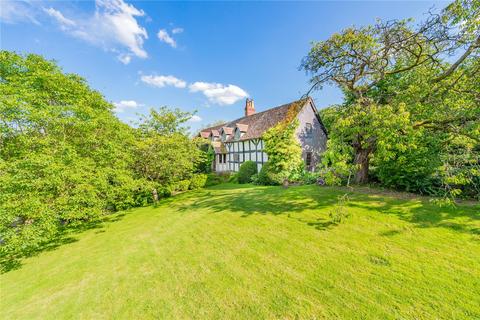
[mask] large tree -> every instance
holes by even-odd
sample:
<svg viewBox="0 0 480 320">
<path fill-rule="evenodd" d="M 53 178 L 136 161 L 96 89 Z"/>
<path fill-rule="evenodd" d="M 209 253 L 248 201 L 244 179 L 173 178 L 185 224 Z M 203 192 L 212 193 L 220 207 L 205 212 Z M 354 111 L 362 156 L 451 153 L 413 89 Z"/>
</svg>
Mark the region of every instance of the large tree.
<svg viewBox="0 0 480 320">
<path fill-rule="evenodd" d="M 66 74 L 53 62 L 36 55 L 19 55 L 12 52 L 0 51 L 0 268 L 3 263 L 37 249 L 67 228 L 95 220 L 111 212 L 145 204 L 152 201 L 152 191 L 192 176 L 203 154 L 188 136 L 184 124 L 191 114 L 165 107 L 155 110 L 141 120 L 138 128 L 133 128 L 121 122 L 112 112 L 113 106 L 98 92 L 90 88 L 84 79 L 74 74 Z"/>
<path fill-rule="evenodd" d="M 132 153 L 134 138 L 133 129 L 117 119 L 112 112 L 112 105 L 106 101 L 100 93 L 91 89 L 82 78 L 74 74 L 64 74 L 56 64 L 37 55 L 23 56 L 3 50 L 0 54 L 0 243 L 0 256 L 13 255 L 37 248 L 42 243 L 52 238 L 62 226 L 93 220 L 109 211 L 134 205 L 133 193 L 138 186 L 130 168 L 133 162 Z"/>
<path fill-rule="evenodd" d="M 200 149 L 200 144 L 204 143 L 203 139 L 197 138 L 191 138 L 188 136 L 186 123 L 191 117 L 193 113 L 182 111 L 178 109 L 171 109 L 167 107 L 162 107 L 157 110 L 151 109 L 148 115 L 141 118 L 137 132 L 135 155 L 135 171 L 141 176 L 149 181 L 154 182 L 167 189 L 171 188 L 174 183 L 191 178 L 194 173 L 200 171 L 200 167 L 204 168 L 203 162 L 207 161 L 206 156 L 206 152 Z"/>
<path fill-rule="evenodd" d="M 465 66 L 478 59 L 480 46 L 480 6 L 478 0 L 467 0 L 454 2 L 438 14 L 431 14 L 429 19 L 417 26 L 410 20 L 377 21 L 373 26 L 348 28 L 324 41 L 314 43 L 309 53 L 302 62 L 302 68 L 311 76 L 312 90 L 320 89 L 327 84 L 335 84 L 345 93 L 345 102 L 342 107 L 345 118 L 340 119 L 346 129 L 337 135 L 338 140 L 348 144 L 353 154 L 353 162 L 356 168 L 355 180 L 358 184 L 368 182 L 370 159 L 375 152 L 388 150 L 392 140 L 404 144 L 397 135 L 411 128 L 399 128 L 399 124 L 407 124 L 418 121 L 409 127 L 417 128 L 428 126 L 446 127 L 451 125 L 458 128 L 479 118 L 474 107 L 468 112 L 461 112 L 440 119 L 431 115 L 423 118 L 419 115 L 427 108 L 426 103 L 435 95 L 438 103 L 438 94 L 447 90 L 456 90 L 457 86 L 467 78 L 472 79 L 467 73 L 477 71 Z M 402 92 L 397 83 L 412 83 L 412 81 L 424 81 L 427 86 L 422 86 L 423 91 L 417 95 L 411 95 L 407 106 L 394 99 Z M 469 99 L 478 99 L 474 88 L 470 88 Z M 388 115 L 388 119 L 379 117 L 381 113 Z M 411 109 L 412 105 L 417 105 L 417 110 Z M 402 112 L 407 107 L 407 113 Z"/>
</svg>

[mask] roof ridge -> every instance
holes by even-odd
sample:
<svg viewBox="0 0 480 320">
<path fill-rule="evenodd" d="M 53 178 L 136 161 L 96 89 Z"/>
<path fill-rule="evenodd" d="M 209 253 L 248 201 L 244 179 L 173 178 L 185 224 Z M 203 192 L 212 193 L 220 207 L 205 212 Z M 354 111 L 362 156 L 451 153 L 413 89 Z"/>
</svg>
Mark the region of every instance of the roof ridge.
<svg viewBox="0 0 480 320">
<path fill-rule="evenodd" d="M 253 114 L 236 119 L 225 123 L 225 124 L 220 125 L 223 127 L 226 124 L 237 122 L 239 120 L 248 118 L 252 117 L 256 115 L 260 115 L 260 114 L 284 107 L 300 101 L 308 99 L 309 98 L 303 98 L 301 99 L 295 100 L 291 102 L 287 103 L 274 107 L 270 108 L 260 112 L 257 112 Z"/>
<path fill-rule="evenodd" d="M 231 129 L 231 126 L 238 123 L 243 120 L 251 119 L 264 114 L 265 113 L 275 111 L 273 110 L 284 108 L 296 103 L 303 101 L 306 101 L 310 98 L 306 97 L 308 98 L 303 98 L 299 99 L 277 106 L 270 108 L 266 110 L 249 115 L 238 118 L 231 121 L 228 121 L 222 124 L 202 129 L 200 132 L 215 130 L 219 130 L 223 127 L 227 126 L 228 128 L 229 124 Z"/>
</svg>

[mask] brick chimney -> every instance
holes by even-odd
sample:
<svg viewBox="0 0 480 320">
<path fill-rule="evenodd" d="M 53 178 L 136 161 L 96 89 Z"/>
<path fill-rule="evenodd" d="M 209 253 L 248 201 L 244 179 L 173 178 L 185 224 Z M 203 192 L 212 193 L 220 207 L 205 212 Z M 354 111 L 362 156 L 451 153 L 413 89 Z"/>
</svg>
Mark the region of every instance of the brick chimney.
<svg viewBox="0 0 480 320">
<path fill-rule="evenodd" d="M 253 99 L 246 98 L 245 112 L 245 116 L 249 116 L 255 113 L 254 103 Z"/>
</svg>

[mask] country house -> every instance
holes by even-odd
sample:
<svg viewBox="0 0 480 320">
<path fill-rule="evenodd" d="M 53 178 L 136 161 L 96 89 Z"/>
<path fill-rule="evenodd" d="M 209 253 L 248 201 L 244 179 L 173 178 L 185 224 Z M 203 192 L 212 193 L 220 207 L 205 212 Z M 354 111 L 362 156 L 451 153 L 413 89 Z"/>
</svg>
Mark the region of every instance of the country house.
<svg viewBox="0 0 480 320">
<path fill-rule="evenodd" d="M 283 121 L 291 121 L 298 118 L 299 125 L 295 132 L 302 149 L 302 157 L 308 170 L 314 170 L 319 161 L 321 153 L 326 149 L 327 133 L 312 99 L 306 98 L 260 112 L 255 111 L 253 99 L 246 99 L 245 116 L 227 123 L 204 129 L 198 134 L 202 137 L 211 140 L 215 153 L 215 160 L 212 165 L 215 172 L 238 171 L 242 163 L 250 160 L 256 162 L 259 170 L 268 159 L 268 155 L 264 151 L 264 142 L 262 138 L 263 133 Z"/>
</svg>

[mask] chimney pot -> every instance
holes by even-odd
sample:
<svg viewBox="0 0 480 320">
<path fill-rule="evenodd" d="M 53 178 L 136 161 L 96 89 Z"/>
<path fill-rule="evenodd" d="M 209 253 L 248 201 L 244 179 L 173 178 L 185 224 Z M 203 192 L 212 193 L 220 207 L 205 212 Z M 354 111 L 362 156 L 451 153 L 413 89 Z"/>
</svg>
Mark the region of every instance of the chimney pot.
<svg viewBox="0 0 480 320">
<path fill-rule="evenodd" d="M 245 116 L 249 116 L 255 113 L 254 103 L 253 99 L 246 98 L 245 112 Z"/>
</svg>

